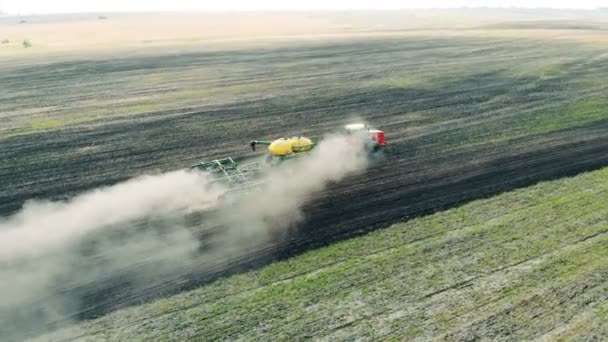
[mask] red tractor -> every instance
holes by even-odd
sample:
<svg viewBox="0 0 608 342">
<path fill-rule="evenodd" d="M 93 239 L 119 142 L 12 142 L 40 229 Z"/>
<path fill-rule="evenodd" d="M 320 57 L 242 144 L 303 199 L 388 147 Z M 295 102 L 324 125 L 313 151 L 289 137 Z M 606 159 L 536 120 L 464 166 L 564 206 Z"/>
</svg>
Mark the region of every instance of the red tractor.
<svg viewBox="0 0 608 342">
<path fill-rule="evenodd" d="M 372 152 L 377 152 L 388 144 L 385 139 L 385 134 L 382 130 L 374 129 L 369 127 L 365 124 L 361 123 L 357 123 L 353 124 L 349 124 L 345 126 L 345 133 L 349 135 L 360 132 L 367 132 L 370 138 L 370 144 L 369 146 Z"/>
</svg>

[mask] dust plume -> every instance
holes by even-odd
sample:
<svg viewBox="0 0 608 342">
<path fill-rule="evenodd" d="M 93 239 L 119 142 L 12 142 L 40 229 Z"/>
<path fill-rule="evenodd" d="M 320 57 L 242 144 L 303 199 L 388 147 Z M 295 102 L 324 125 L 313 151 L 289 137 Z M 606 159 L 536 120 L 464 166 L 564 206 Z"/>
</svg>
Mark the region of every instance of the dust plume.
<svg viewBox="0 0 608 342">
<path fill-rule="evenodd" d="M 74 289 L 85 286 L 95 287 L 98 282 L 117 275 L 133 286 L 143 285 L 152 278 L 169 270 L 175 262 L 184 263 L 191 259 L 198 245 L 184 222 L 184 216 L 174 213 L 201 210 L 215 205 L 224 190 L 219 186 L 211 183 L 209 175 L 198 172 L 178 171 L 164 174 L 138 177 L 120 184 L 91 191 L 64 202 L 32 201 L 26 203 L 20 212 L 0 222 L 0 323 L 3 327 L 0 337 L 20 336 L 28 331 L 41 329 L 49 322 L 61 321 L 82 309 Z"/>
<path fill-rule="evenodd" d="M 294 224 L 303 219 L 302 207 L 329 184 L 366 169 L 368 161 L 364 139 L 356 135 L 334 135 L 326 137 L 311 151 L 278 167 L 266 169 L 260 179 L 262 184 L 257 192 L 237 196 L 237 201 L 225 201 L 226 188 L 213 182 L 209 173 L 182 171 L 141 177 L 116 185 L 91 191 L 64 202 L 34 201 L 26 203 L 20 212 L 0 222 L 0 275 L 3 280 L 0 284 L 0 325 L 10 328 L 0 333 L 0 337 L 22 337 L 61 327 L 72 318 L 89 312 L 94 316 L 98 306 L 120 306 L 159 292 L 169 292 L 192 277 L 238 258 L 284 236 Z M 191 222 L 189 216 L 207 212 L 215 213 L 213 225 L 205 221 L 205 213 L 202 221 Z M 212 227 L 222 227 L 213 234 L 198 234 Z M 205 242 L 214 248 L 200 248 Z"/>
<path fill-rule="evenodd" d="M 366 169 L 369 160 L 365 149 L 367 141 L 364 136 L 357 134 L 348 136 L 336 134 L 326 137 L 310 152 L 294 160 L 287 161 L 275 169 L 270 169 L 263 179 L 263 185 L 260 191 L 245 197 L 242 201 L 232 208 L 226 216 L 232 228 L 226 235 L 228 245 L 237 241 L 236 248 L 240 248 L 244 245 L 261 243 L 265 239 L 272 239 L 277 238 L 277 234 L 285 234 L 289 227 L 303 219 L 301 210 L 303 205 L 333 182 L 338 182 L 346 177 Z"/>
<path fill-rule="evenodd" d="M 4 222 L 0 221 L 0 261 L 36 254 L 43 254 L 52 249 L 61 248 L 66 244 L 102 228 L 153 214 L 169 213 L 182 209 L 193 210 L 208 207 L 215 203 L 222 192 L 220 188 L 209 188 L 210 180 L 207 175 L 200 173 L 186 173 L 184 170 L 155 176 L 145 176 L 120 184 L 86 193 L 66 202 L 32 201 L 25 204 L 23 209 L 17 214 Z"/>
</svg>

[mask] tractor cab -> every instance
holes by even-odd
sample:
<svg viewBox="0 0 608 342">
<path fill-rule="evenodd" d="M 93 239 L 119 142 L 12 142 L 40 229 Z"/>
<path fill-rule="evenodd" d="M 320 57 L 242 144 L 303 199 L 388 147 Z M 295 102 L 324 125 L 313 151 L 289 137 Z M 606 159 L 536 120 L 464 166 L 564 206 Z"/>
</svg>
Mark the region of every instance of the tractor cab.
<svg viewBox="0 0 608 342">
<path fill-rule="evenodd" d="M 347 135 L 355 134 L 359 132 L 367 132 L 368 136 L 373 141 L 373 145 L 374 150 L 378 150 L 382 146 L 387 145 L 384 132 L 380 130 L 370 128 L 366 124 L 360 123 L 356 123 L 352 124 L 347 124 L 344 128 Z"/>
</svg>

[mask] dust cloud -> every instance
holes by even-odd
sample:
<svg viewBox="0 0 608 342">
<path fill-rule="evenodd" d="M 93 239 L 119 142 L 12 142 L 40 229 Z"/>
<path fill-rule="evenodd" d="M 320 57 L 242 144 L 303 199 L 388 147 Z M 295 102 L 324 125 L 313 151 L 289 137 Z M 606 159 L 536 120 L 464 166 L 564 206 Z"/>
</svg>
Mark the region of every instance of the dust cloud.
<svg viewBox="0 0 608 342">
<path fill-rule="evenodd" d="M 264 185 L 259 192 L 247 196 L 237 205 L 229 210 L 237 215 L 232 215 L 231 231 L 226 234 L 230 241 L 240 241 L 239 246 L 250 241 L 258 242 L 266 238 L 275 238 L 277 234 L 285 233 L 285 229 L 302 220 L 302 206 L 310 200 L 317 193 L 321 191 L 333 182 L 337 182 L 366 168 L 368 160 L 364 147 L 365 139 L 355 135 L 347 137 L 342 135 L 328 136 L 310 152 L 297 159 L 286 162 L 279 167 L 269 170 L 263 181 Z"/>
<path fill-rule="evenodd" d="M 0 260 L 12 259 L 26 256 L 41 255 L 53 249 L 62 248 L 67 244 L 105 227 L 154 214 L 170 213 L 179 210 L 199 210 L 214 205 L 223 191 L 218 185 L 211 189 L 209 176 L 201 173 L 178 171 L 155 176 L 144 176 L 113 186 L 96 190 L 76 197 L 66 202 L 32 201 L 26 203 L 21 211 L 4 222 L 0 221 Z"/>
<path fill-rule="evenodd" d="M 178 171 L 157 175 L 146 175 L 112 186 L 94 190 L 62 202 L 38 201 L 27 202 L 17 214 L 0 221 L 0 322 L 0 339 L 19 338 L 31 331 L 39 331 L 50 322 L 60 322 L 80 311 L 79 295 L 71 290 L 84 286 L 94 287 L 97 282 L 119 274 L 130 274 L 129 281 L 143 284 L 159 273 L 172 268 L 172 263 L 188 260 L 196 249 L 197 243 L 176 212 L 188 213 L 214 206 L 224 191 L 222 187 L 212 183 L 208 174 L 185 171 Z"/>
<path fill-rule="evenodd" d="M 227 205 L 221 202 L 226 190 L 213 181 L 210 175 L 199 171 L 180 171 L 140 177 L 112 186 L 91 191 L 64 202 L 35 201 L 27 202 L 19 213 L 0 221 L 0 326 L 7 327 L 0 336 L 8 339 L 34 335 L 70 323 L 71 319 L 88 310 L 95 310 L 95 296 L 133 297 L 170 286 L 170 282 L 196 270 L 200 272 L 200 265 L 207 259 L 230 259 L 285 234 L 293 224 L 303 219 L 302 206 L 328 185 L 366 168 L 368 162 L 365 151 L 365 140 L 358 136 L 326 136 L 312 151 L 279 167 L 267 169 L 259 191 L 246 195 Z M 207 237 L 194 235 L 205 228 L 205 222 L 189 222 L 189 214 L 208 211 L 218 212 L 214 225 L 224 227 L 213 238 L 213 249 L 202 251 L 201 246 Z"/>
</svg>

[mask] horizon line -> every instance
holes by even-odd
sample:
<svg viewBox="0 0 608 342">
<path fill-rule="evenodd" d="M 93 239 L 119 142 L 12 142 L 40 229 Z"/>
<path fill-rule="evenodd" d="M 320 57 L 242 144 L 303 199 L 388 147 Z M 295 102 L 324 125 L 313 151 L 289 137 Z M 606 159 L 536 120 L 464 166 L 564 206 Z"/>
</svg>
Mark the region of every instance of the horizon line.
<svg viewBox="0 0 608 342">
<path fill-rule="evenodd" d="M 287 13 L 324 12 L 328 13 L 341 12 L 381 12 L 433 10 L 473 10 L 477 9 L 498 10 L 545 10 L 568 11 L 595 11 L 608 9 L 608 7 L 580 8 L 558 7 L 544 7 L 506 6 L 460 6 L 456 7 L 414 7 L 392 8 L 372 8 L 318 9 L 263 9 L 257 10 L 253 9 L 219 10 L 200 9 L 182 10 L 158 10 L 118 11 L 109 10 L 89 11 L 79 11 L 53 12 L 41 13 L 37 12 L 23 13 L 15 13 L 3 12 L 0 8 L 0 16 L 6 17 L 19 16 L 74 15 L 97 14 L 226 14 L 249 13 Z"/>
</svg>

